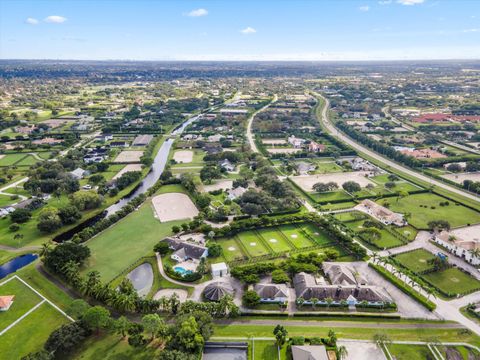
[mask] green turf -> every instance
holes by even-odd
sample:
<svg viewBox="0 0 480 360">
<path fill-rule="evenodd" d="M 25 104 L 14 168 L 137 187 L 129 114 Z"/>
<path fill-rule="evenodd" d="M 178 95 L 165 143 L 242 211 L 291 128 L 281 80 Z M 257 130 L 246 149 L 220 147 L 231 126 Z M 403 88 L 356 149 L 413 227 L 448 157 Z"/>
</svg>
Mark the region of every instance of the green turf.
<svg viewBox="0 0 480 360">
<path fill-rule="evenodd" d="M 311 195 L 317 202 L 326 203 L 333 201 L 348 201 L 352 199 L 352 197 L 343 190 L 339 190 L 335 191 L 320 193 L 311 193 Z"/>
<path fill-rule="evenodd" d="M 298 249 L 309 247 L 316 244 L 306 236 L 301 230 L 301 229 L 294 224 L 288 224 L 290 225 L 285 225 L 278 227 L 285 235 L 294 245 Z"/>
<path fill-rule="evenodd" d="M 51 332 L 62 325 L 70 321 L 48 303 L 43 303 L 42 305 L 13 327 L 1 336 L 0 345 L 0 357 L 3 359 L 19 359 L 31 352 L 36 352 L 41 350 L 45 342 L 48 338 Z"/>
<path fill-rule="evenodd" d="M 292 248 L 288 243 L 283 234 L 274 227 L 270 228 L 266 228 L 258 230 L 259 233 L 263 238 L 268 245 L 272 248 L 274 252 L 283 252 L 291 250 Z"/>
<path fill-rule="evenodd" d="M 171 229 L 173 225 L 180 225 L 183 221 L 182 220 L 160 223 L 154 216 L 151 202 L 147 201 L 139 210 L 132 213 L 114 225 L 87 242 L 87 244 L 91 251 L 91 256 L 87 265 L 83 270 L 83 274 L 93 269 L 99 271 L 104 281 L 108 281 L 112 279 L 119 273 L 138 259 L 152 251 L 154 245 L 159 241 L 172 233 Z"/>
<path fill-rule="evenodd" d="M 402 241 L 383 228 L 379 229 L 381 234 L 381 238 L 377 240 L 370 241 L 370 243 L 380 249 L 396 247 L 404 244 Z M 345 223 L 346 226 L 358 233 L 365 229 L 364 224 L 366 220 L 361 220 L 357 221 L 353 221 Z"/>
<path fill-rule="evenodd" d="M 224 257 L 227 262 L 237 260 L 242 260 L 246 255 L 242 250 L 242 249 L 239 243 L 233 238 L 228 239 L 222 238 L 217 240 L 218 243 L 222 246 L 223 254 Z"/>
<path fill-rule="evenodd" d="M 28 155 L 28 156 L 24 158 L 20 161 L 15 164 L 17 166 L 31 166 L 37 163 L 37 162 L 41 162 L 41 160 L 39 160 L 33 156 L 32 155 Z"/>
<path fill-rule="evenodd" d="M 28 156 L 26 153 L 15 153 L 11 154 L 8 154 L 1 158 L 0 161 L 0 166 L 10 166 L 18 162 L 22 159 Z"/>
<path fill-rule="evenodd" d="M 436 220 L 447 220 L 453 228 L 467 225 L 468 224 L 475 224 L 480 222 L 480 213 L 461 205 L 455 205 L 453 201 L 449 201 L 450 206 L 440 206 L 440 203 L 448 200 L 431 193 L 411 195 L 400 199 L 394 198 L 384 199 L 377 202 L 381 204 L 389 202 L 389 208 L 393 211 L 411 215 L 407 220 L 412 225 L 418 229 L 427 229 L 429 221 Z"/>
<path fill-rule="evenodd" d="M 0 207 L 4 207 L 15 203 L 20 201 L 22 200 L 18 198 L 12 200 L 11 196 L 7 196 L 7 195 L 0 194 Z"/>
<path fill-rule="evenodd" d="M 434 359 L 432 354 L 427 346 L 420 345 L 402 344 L 388 344 L 388 349 L 392 356 L 394 356 L 396 360 L 425 360 L 430 358 Z"/>
<path fill-rule="evenodd" d="M 0 330 L 2 330 L 26 313 L 41 301 L 42 299 L 19 280 L 17 279 L 13 279 L 0 286 L 0 296 L 14 295 L 15 297 L 14 301 L 9 310 L 4 312 L 0 312 Z"/>
<path fill-rule="evenodd" d="M 304 224 L 300 224 L 299 227 L 311 238 L 315 241 L 315 243 L 321 246 L 327 245 L 331 243 L 332 241 L 328 234 L 324 232 L 324 231 L 313 224 L 311 223 L 306 223 Z"/>
<path fill-rule="evenodd" d="M 336 162 L 315 162 L 315 163 L 317 167 L 313 173 L 316 174 L 322 174 L 329 173 L 342 172 L 343 168 L 335 163 Z"/>
<path fill-rule="evenodd" d="M 402 265 L 408 269 L 417 273 L 425 271 L 430 269 L 433 267 L 427 262 L 435 257 L 435 255 L 426 250 L 422 249 L 418 249 L 413 251 L 402 253 L 394 256 L 395 259 Z"/>
<path fill-rule="evenodd" d="M 251 257 L 255 257 L 269 254 L 270 252 L 263 244 L 261 240 L 254 231 L 247 231 L 238 233 L 237 238 L 243 245 Z"/>
<path fill-rule="evenodd" d="M 446 293 L 457 294 L 466 294 L 471 292 L 480 288 L 480 282 L 471 276 L 467 274 L 456 268 L 451 268 L 449 269 L 431 273 L 421 276 L 425 279 L 441 290 Z"/>
<path fill-rule="evenodd" d="M 264 341 L 258 340 L 254 342 L 254 359 L 260 360 L 273 360 L 278 359 L 278 349 L 276 343 L 272 340 L 268 341 Z"/>
</svg>

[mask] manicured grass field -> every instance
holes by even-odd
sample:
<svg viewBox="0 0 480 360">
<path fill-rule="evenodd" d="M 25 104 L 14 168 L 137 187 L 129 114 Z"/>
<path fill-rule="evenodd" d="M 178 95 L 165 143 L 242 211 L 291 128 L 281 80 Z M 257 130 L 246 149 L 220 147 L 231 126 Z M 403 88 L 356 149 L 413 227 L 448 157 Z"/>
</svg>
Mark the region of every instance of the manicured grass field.
<svg viewBox="0 0 480 360">
<path fill-rule="evenodd" d="M 240 241 L 246 249 L 250 256 L 254 257 L 259 256 L 265 255 L 270 253 L 269 249 L 263 245 L 262 240 L 256 235 L 255 231 L 246 231 L 238 234 L 237 237 L 238 241 Z"/>
<path fill-rule="evenodd" d="M 263 238 L 268 245 L 272 248 L 274 252 L 281 252 L 288 251 L 292 249 L 289 245 L 283 234 L 274 227 L 270 228 L 266 228 L 258 230 L 258 232 Z"/>
<path fill-rule="evenodd" d="M 480 288 L 480 282 L 471 276 L 467 274 L 456 268 L 451 268 L 438 272 L 434 272 L 421 276 L 428 281 L 441 290 L 446 293 L 459 294 L 465 294 Z"/>
<path fill-rule="evenodd" d="M 291 225 L 284 225 L 280 227 L 281 230 L 285 235 L 294 245 L 297 249 L 313 246 L 316 244 L 311 240 L 294 224 L 289 224 Z"/>
<path fill-rule="evenodd" d="M 12 201 L 11 196 L 0 194 L 0 207 L 2 207 L 7 206 L 20 201 L 20 199 L 13 199 Z"/>
<path fill-rule="evenodd" d="M 9 310 L 4 312 L 0 312 L 0 331 L 5 328 L 27 312 L 41 301 L 42 299 L 25 285 L 17 279 L 13 279 L 0 286 L 0 296 L 10 295 L 14 295 L 15 297 L 14 301 Z M 0 283 L 4 281 L 4 278 Z"/>
<path fill-rule="evenodd" d="M 220 239 L 216 241 L 222 246 L 223 251 L 223 255 L 227 261 L 241 260 L 242 259 L 246 256 L 242 250 L 240 246 L 234 238 L 229 238 L 231 239 Z"/>
<path fill-rule="evenodd" d="M 0 355 L 2 359 L 19 359 L 31 352 L 40 351 L 52 331 L 64 324 L 69 322 L 69 320 L 47 303 L 44 303 L 1 336 L 0 347 Z"/>
<path fill-rule="evenodd" d="M 422 272 L 430 269 L 433 267 L 428 262 L 428 261 L 435 258 L 435 255 L 426 250 L 422 249 L 418 249 L 416 250 L 399 254 L 394 257 L 399 263 L 408 269 L 415 272 Z"/>
<path fill-rule="evenodd" d="M 430 351 L 427 346 L 419 345 L 393 344 L 388 345 L 388 349 L 392 356 L 394 356 L 396 360 L 424 360 L 429 358 L 429 355 L 433 360 L 433 355 Z"/>
<path fill-rule="evenodd" d="M 11 154 L 8 154 L 1 158 L 0 161 L 0 166 L 10 166 L 18 162 L 22 159 L 28 156 L 26 153 L 15 153 Z"/>
<path fill-rule="evenodd" d="M 371 241 L 371 243 L 380 249 L 396 247 L 405 244 L 401 240 L 397 238 L 385 229 L 379 229 L 381 235 L 381 239 Z M 359 233 L 364 229 L 365 229 L 364 224 L 366 220 L 360 220 L 358 221 L 348 222 L 344 224 L 351 229 Z"/>
<path fill-rule="evenodd" d="M 87 265 L 83 270 L 83 274 L 93 269 L 99 271 L 104 281 L 108 281 L 112 279 L 120 272 L 141 257 L 151 252 L 155 244 L 162 239 L 172 233 L 171 229 L 173 225 L 180 225 L 183 221 L 182 220 L 160 223 L 154 216 L 150 201 L 148 201 L 138 209 L 111 227 L 101 233 L 86 243 L 91 251 L 91 256 Z"/>
<path fill-rule="evenodd" d="M 332 161 L 333 162 L 314 162 L 317 167 L 317 169 L 312 173 L 318 174 L 329 173 L 338 172 L 342 172 L 343 168 Z"/>
<path fill-rule="evenodd" d="M 318 202 L 323 203 L 327 203 L 333 201 L 348 201 L 352 199 L 352 197 L 343 190 L 338 190 L 336 191 L 327 192 L 321 193 L 311 193 L 311 196 Z"/>
<path fill-rule="evenodd" d="M 41 161 L 31 155 L 28 155 L 20 161 L 15 164 L 17 166 L 31 166 L 37 163 L 37 162 L 41 162 Z"/>
<path fill-rule="evenodd" d="M 480 213 L 464 206 L 460 205 L 455 205 L 453 201 L 449 201 L 449 206 L 440 206 L 440 202 L 446 202 L 447 200 L 441 197 L 431 193 L 426 193 L 422 194 L 417 194 L 398 199 L 384 199 L 377 202 L 383 205 L 385 202 L 389 202 L 389 207 L 392 211 L 411 214 L 408 220 L 409 223 L 418 229 L 427 229 L 429 221 L 436 220 L 447 220 L 453 228 L 467 225 L 468 224 L 475 224 L 480 222 Z"/>
<path fill-rule="evenodd" d="M 310 223 L 300 224 L 299 226 L 307 235 L 315 241 L 315 243 L 321 246 L 327 245 L 331 243 L 332 241 L 328 234 L 323 231 L 323 230 Z"/>
</svg>

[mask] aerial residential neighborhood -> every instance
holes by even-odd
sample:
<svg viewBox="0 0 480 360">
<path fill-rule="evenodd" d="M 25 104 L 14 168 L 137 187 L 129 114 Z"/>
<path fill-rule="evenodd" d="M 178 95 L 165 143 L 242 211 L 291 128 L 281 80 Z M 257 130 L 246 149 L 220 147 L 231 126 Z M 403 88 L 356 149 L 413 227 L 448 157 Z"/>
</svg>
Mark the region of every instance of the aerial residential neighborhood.
<svg viewBox="0 0 480 360">
<path fill-rule="evenodd" d="M 479 29 L 480 2 L 467 0 L 237 1 L 108 1 L 0 0 L 0 360 L 112 360 L 117 359 L 202 360 L 480 360 L 480 46 Z"/>
</svg>

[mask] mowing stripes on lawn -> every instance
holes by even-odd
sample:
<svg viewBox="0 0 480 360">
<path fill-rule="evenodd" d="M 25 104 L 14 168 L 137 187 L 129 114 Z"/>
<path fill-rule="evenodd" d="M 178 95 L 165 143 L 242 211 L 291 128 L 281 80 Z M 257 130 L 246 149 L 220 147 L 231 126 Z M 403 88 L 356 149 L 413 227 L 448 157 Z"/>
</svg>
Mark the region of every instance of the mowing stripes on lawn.
<svg viewBox="0 0 480 360">
<path fill-rule="evenodd" d="M 268 245 L 272 250 L 272 251 L 277 253 L 289 251 L 293 249 L 285 238 L 283 234 L 278 231 L 276 227 L 268 228 L 261 229 L 257 231 L 259 235 Z"/>
<path fill-rule="evenodd" d="M 418 274 L 429 270 L 434 267 L 428 262 L 436 257 L 435 255 L 426 250 L 422 249 L 417 249 L 412 251 L 401 253 L 393 257 L 398 263 L 408 269 Z"/>
<path fill-rule="evenodd" d="M 269 254 L 270 252 L 265 246 L 262 241 L 257 234 L 253 231 L 246 231 L 238 234 L 237 235 L 238 240 L 240 241 L 248 253 L 253 257 L 261 256 Z"/>
</svg>

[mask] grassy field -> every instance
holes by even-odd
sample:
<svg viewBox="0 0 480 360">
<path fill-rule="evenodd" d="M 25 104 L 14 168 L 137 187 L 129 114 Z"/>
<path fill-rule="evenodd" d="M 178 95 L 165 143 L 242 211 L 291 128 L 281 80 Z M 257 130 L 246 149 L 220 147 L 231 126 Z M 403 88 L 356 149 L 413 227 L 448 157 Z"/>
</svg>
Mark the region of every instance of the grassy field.
<svg viewBox="0 0 480 360">
<path fill-rule="evenodd" d="M 476 290 L 480 288 L 480 282 L 471 276 L 467 274 L 456 268 L 451 268 L 449 269 L 431 273 L 421 276 L 428 281 L 441 290 L 446 293 L 465 294 L 469 293 Z"/>
<path fill-rule="evenodd" d="M 394 257 L 401 265 L 412 271 L 417 272 L 422 272 L 431 269 L 432 265 L 428 263 L 428 261 L 435 258 L 435 255 L 426 250 L 422 249 L 418 249 L 416 250 L 399 254 Z"/>
<path fill-rule="evenodd" d="M 230 238 L 220 238 L 216 240 L 222 247 L 223 251 L 223 257 L 227 262 L 260 256 L 275 253 L 287 252 L 291 250 L 299 250 L 309 248 L 316 246 L 323 248 L 333 248 L 339 251 L 340 255 L 344 253 L 342 249 L 337 247 L 329 236 L 321 229 L 310 223 L 304 223 L 302 224 L 292 224 L 276 226 L 241 232 L 235 236 Z"/>
<path fill-rule="evenodd" d="M 383 229 L 379 229 L 381 234 L 381 238 L 377 240 L 372 240 L 371 243 L 379 249 L 390 248 L 398 246 L 405 244 L 404 243 L 385 229 L 381 228 Z M 352 221 L 345 223 L 347 227 L 357 232 L 361 232 L 364 228 L 364 222 L 369 220 L 359 220 L 357 221 Z"/>
<path fill-rule="evenodd" d="M 387 334 L 393 340 L 402 340 L 423 341 L 436 337 L 440 341 L 453 341 L 450 339 L 456 339 L 454 341 L 470 343 L 477 346 L 480 344 L 480 337 L 472 333 L 464 333 L 458 329 L 442 328 L 383 328 L 381 331 Z M 379 328 L 372 327 L 368 328 L 356 327 L 333 327 L 326 324 L 324 325 L 320 322 L 306 326 L 296 325 L 294 320 L 291 324 L 285 325 L 289 336 L 302 336 L 309 337 L 313 336 L 326 337 L 330 329 L 335 331 L 339 339 L 343 338 L 371 340 L 375 334 L 379 332 Z M 239 323 L 224 325 L 214 325 L 214 336 L 225 337 L 246 337 L 250 335 L 258 337 L 273 337 L 272 333 L 274 326 L 269 325 L 251 324 L 240 324 Z"/>
<path fill-rule="evenodd" d="M 451 201 L 449 206 L 440 206 L 440 202 L 448 201 L 441 197 L 431 193 L 411 195 L 400 199 L 386 199 L 378 201 L 379 204 L 389 203 L 389 207 L 392 211 L 411 214 L 408 222 L 415 227 L 419 229 L 428 229 L 428 221 L 437 220 L 448 220 L 450 224 L 453 228 L 463 226 L 480 222 L 480 213 L 461 205 L 456 205 Z"/>
<path fill-rule="evenodd" d="M 51 332 L 62 324 L 68 322 L 68 319 L 46 302 L 41 305 L 2 335 L 0 343 L 0 353 L 4 359 L 16 359 L 32 351 L 39 351 Z M 0 295 L 16 295 L 13 303 L 8 311 L 0 313 L 0 330 L 4 329 L 41 302 L 43 300 L 38 295 L 17 279 L 13 279 L 0 286 Z"/>
<path fill-rule="evenodd" d="M 148 201 L 138 209 L 114 225 L 87 242 L 87 244 L 91 251 L 91 256 L 87 265 L 83 270 L 83 274 L 93 269 L 99 271 L 104 281 L 108 281 L 112 279 L 124 269 L 141 257 L 151 252 L 155 244 L 162 239 L 172 233 L 171 229 L 173 225 L 180 225 L 183 221 L 176 221 L 161 223 L 154 217 L 150 201 Z"/>
<path fill-rule="evenodd" d="M 26 154 L 27 153 L 14 153 L 12 154 L 7 154 L 3 157 L 0 160 L 0 167 L 3 166 L 10 166 L 18 162 L 22 159 L 30 155 Z"/>
<path fill-rule="evenodd" d="M 40 350 L 52 331 L 69 321 L 69 320 L 47 303 L 43 303 L 42 305 L 13 327 L 2 335 L 0 343 L 0 352 L 2 359 L 18 359 L 31 352 L 35 352 Z"/>
<path fill-rule="evenodd" d="M 388 349 L 392 356 L 394 356 L 396 360 L 424 360 L 429 358 L 429 355 L 433 360 L 433 356 L 427 346 L 419 345 L 413 345 L 407 344 L 409 345 L 399 344 L 388 344 Z"/>
<path fill-rule="evenodd" d="M 244 248 L 246 249 L 250 256 L 255 257 L 265 255 L 270 253 L 269 249 L 264 245 L 262 239 L 257 235 L 255 231 L 246 231 L 238 234 L 237 237 L 238 241 L 243 244 Z"/>
</svg>

